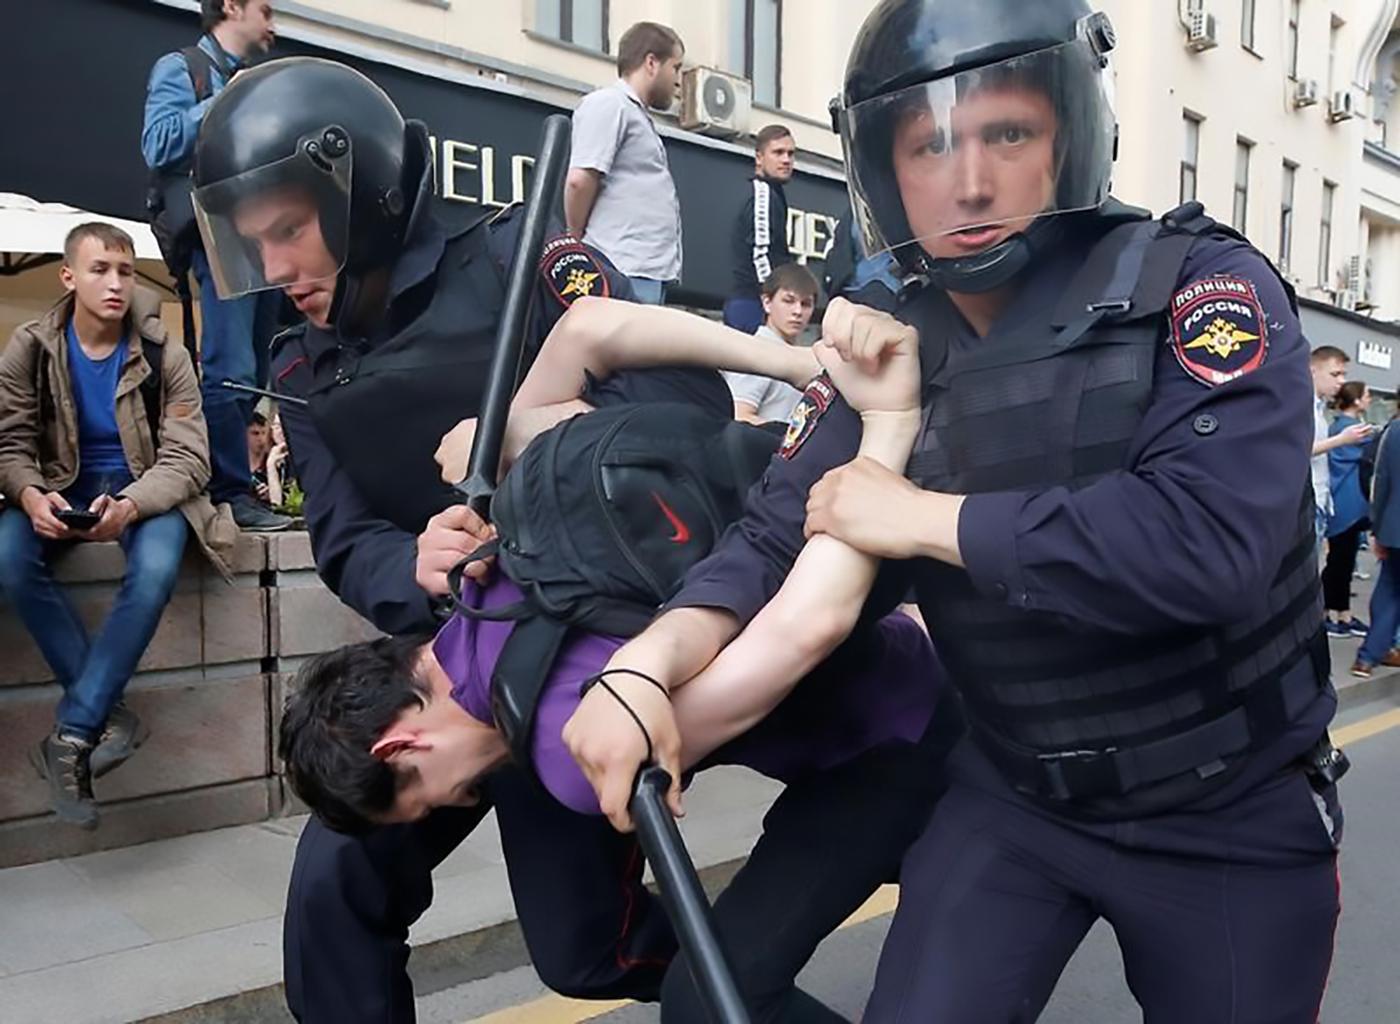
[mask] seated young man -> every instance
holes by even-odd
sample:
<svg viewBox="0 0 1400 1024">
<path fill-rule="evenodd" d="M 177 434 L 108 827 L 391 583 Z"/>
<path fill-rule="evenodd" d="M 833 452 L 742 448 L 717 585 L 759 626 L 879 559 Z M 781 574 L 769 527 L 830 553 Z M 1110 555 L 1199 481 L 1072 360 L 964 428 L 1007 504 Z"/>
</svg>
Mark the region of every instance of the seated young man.
<svg viewBox="0 0 1400 1024">
<path fill-rule="evenodd" d="M 797 345 L 813 314 L 818 292 L 818 282 L 806 267 L 792 263 L 777 267 L 760 288 L 765 321 L 752 336 L 760 341 L 787 346 Z M 801 396 L 800 386 L 761 375 L 729 372 L 725 374 L 735 404 L 735 418 L 752 423 L 787 422 Z"/>
<path fill-rule="evenodd" d="M 43 319 L 19 326 L 0 358 L 0 490 L 11 504 L 0 513 L 0 590 L 22 618 L 63 690 L 54 728 L 31 755 L 61 820 L 91 829 L 100 821 L 91 781 L 127 760 L 149 732 L 121 698 L 168 602 L 190 530 L 222 571 L 236 531 L 225 506 L 221 519 L 201 492 L 211 472 L 198 383 L 184 346 L 168 344 L 152 297 L 143 293 L 133 309 L 135 259 L 132 239 L 116 227 L 101 222 L 76 226 L 67 237 L 60 277 L 67 294 Z M 101 629 L 91 638 L 50 571 L 53 558 L 75 542 L 116 540 L 127 556 L 123 584 Z"/>
</svg>

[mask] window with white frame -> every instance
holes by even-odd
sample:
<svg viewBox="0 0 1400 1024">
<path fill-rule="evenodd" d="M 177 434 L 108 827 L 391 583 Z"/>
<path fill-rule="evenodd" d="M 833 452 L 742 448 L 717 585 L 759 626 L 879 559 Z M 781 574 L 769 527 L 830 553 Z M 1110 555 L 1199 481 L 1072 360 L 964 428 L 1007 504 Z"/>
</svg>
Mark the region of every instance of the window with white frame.
<svg viewBox="0 0 1400 1024">
<path fill-rule="evenodd" d="M 729 0 L 727 69 L 748 79 L 752 83 L 754 103 L 777 108 L 781 103 L 781 28 L 783 8 L 783 0 Z"/>
<path fill-rule="evenodd" d="M 1298 165 L 1284 159 L 1283 164 L 1279 237 L 1279 267 L 1286 271 L 1291 263 L 1293 237 L 1294 201 Z"/>
<path fill-rule="evenodd" d="M 1203 119 L 1191 112 L 1184 112 L 1183 117 L 1184 139 L 1184 148 L 1180 171 L 1179 202 L 1184 203 L 1197 199 L 1198 166 L 1201 124 Z"/>
<path fill-rule="evenodd" d="M 1237 139 L 1237 152 L 1232 219 L 1231 224 L 1240 233 L 1247 234 L 1249 187 L 1250 183 L 1250 167 L 1253 144 L 1245 139 Z"/>
<path fill-rule="evenodd" d="M 609 0 L 536 0 L 536 31 L 543 35 L 582 47 L 604 53 L 609 52 Z"/>
<path fill-rule="evenodd" d="M 1242 0 L 1241 19 L 1241 45 L 1248 49 L 1255 50 L 1256 0 Z"/>
<path fill-rule="evenodd" d="M 1322 206 L 1319 247 L 1318 282 L 1319 286 L 1325 288 L 1330 287 L 1330 269 L 1333 219 L 1337 184 L 1324 180 L 1322 190 Z"/>
<path fill-rule="evenodd" d="M 1289 0 L 1287 29 L 1286 52 L 1288 71 L 1289 79 L 1297 79 L 1298 75 L 1299 60 L 1300 10 L 1301 0 Z"/>
</svg>

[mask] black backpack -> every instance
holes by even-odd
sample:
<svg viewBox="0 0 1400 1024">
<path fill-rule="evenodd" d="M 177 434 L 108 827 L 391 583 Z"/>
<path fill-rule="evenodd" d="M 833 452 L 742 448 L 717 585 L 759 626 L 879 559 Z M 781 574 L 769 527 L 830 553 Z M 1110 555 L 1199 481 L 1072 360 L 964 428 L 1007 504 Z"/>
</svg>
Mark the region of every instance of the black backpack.
<svg viewBox="0 0 1400 1024">
<path fill-rule="evenodd" d="M 472 560 L 495 556 L 498 568 L 524 592 L 521 602 L 485 611 L 456 603 L 470 617 L 517 622 L 499 657 L 491 683 L 493 713 L 519 764 L 527 766 L 534 715 L 542 687 L 566 634 L 572 628 L 627 638 L 641 631 L 679 587 L 686 572 L 709 553 L 725 529 L 740 516 L 747 491 L 761 475 L 777 447 L 779 434 L 681 404 L 654 403 L 603 408 L 568 420 L 533 440 L 505 477 L 490 506 L 498 540 L 476 551 Z M 457 593 L 465 563 L 454 570 L 453 589 Z"/>
</svg>

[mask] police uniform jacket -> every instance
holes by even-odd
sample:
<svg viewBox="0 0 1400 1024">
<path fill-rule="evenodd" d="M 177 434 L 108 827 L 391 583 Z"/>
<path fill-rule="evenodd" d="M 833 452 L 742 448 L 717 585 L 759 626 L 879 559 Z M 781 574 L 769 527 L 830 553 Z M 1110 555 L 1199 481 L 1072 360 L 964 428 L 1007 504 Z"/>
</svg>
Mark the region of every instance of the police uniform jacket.
<svg viewBox="0 0 1400 1024">
<path fill-rule="evenodd" d="M 1088 657 L 1159 648 L 1163 659 L 1186 649 L 1193 634 L 1217 631 L 1267 613 L 1281 580 L 1296 592 L 1283 632 L 1311 634 L 1321 624 L 1313 564 L 1304 550 L 1311 438 L 1308 348 L 1286 286 L 1258 250 L 1225 230 L 1206 230 L 1189 242 L 1146 330 L 1145 364 L 1123 346 L 1104 345 L 1090 362 L 1053 350 L 1085 309 L 1062 311 L 1073 283 L 1113 224 L 1103 214 L 1066 218 L 1060 251 L 1036 265 L 987 337 L 979 338 L 935 288 L 908 297 L 897 315 L 920 329 L 926 431 L 910 470 L 925 486 L 951 475 L 931 425 L 993 436 L 1002 484 L 965 489 L 958 538 L 965 570 L 930 561 L 886 565 L 867 611 L 878 614 L 902 597 L 912 577 L 934 639 L 976 722 L 986 697 L 988 663 L 1030 656 L 1018 641 L 1021 630 L 1053 623 L 1056 657 L 1082 657 L 1059 642 L 1069 636 Z M 807 491 L 826 471 L 854 457 L 860 434 L 859 417 L 819 379 L 795 412 L 787 442 L 749 498 L 745 517 L 691 573 L 672 606 L 719 606 L 746 622 L 777 591 L 802 544 Z M 1061 424 L 1047 395 L 1049 413 L 1009 432 L 1004 421 L 1022 414 L 994 406 L 976 387 L 958 388 L 959 368 L 989 368 L 1031 334 L 1044 339 L 1041 350 L 1017 357 L 1073 370 L 1058 386 L 1084 398 Z M 1335 707 L 1322 642 L 1322 665 L 1304 665 L 1305 691 L 1262 749 L 1227 774 L 1229 786 L 1244 786 L 1299 756 L 1319 738 Z M 1063 483 L 1047 483 L 1046 439 L 1076 431 L 1073 417 L 1116 388 L 1141 391 L 1132 408 L 1104 406 L 1101 429 L 1121 432 L 1121 443 L 1067 451 L 1076 464 Z M 999 636 L 986 638 L 977 659 L 962 659 L 960 638 L 939 635 L 951 598 L 999 624 Z M 1092 695 L 1093 671 L 1035 690 L 1007 688 L 1003 701 L 1055 699 L 1064 707 Z M 1130 305 L 1109 302 L 1090 312 L 1089 327 L 1104 328 Z M 1126 805 L 1109 800 L 1104 813 L 1132 816 Z M 1045 379 L 1020 368 L 1002 381 Z M 1053 758 L 1056 744 L 1048 740 L 1031 753 Z"/>
</svg>

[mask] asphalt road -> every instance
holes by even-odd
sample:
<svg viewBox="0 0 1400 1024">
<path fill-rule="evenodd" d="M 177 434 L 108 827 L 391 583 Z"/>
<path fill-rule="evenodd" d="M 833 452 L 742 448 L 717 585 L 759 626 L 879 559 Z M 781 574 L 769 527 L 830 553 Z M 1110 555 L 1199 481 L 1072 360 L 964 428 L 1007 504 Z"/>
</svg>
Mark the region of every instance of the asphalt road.
<svg viewBox="0 0 1400 1024">
<path fill-rule="evenodd" d="M 1377 703 L 1352 709 L 1340 717 L 1333 731 L 1352 736 L 1345 745 L 1354 767 L 1342 786 L 1347 821 L 1342 859 L 1343 907 L 1334 965 L 1322 1015 L 1323 1024 L 1380 1024 L 1400 1020 L 1400 804 L 1395 795 L 1400 773 L 1400 703 Z M 562 1024 L 569 1021 L 592 1020 L 609 1024 L 648 1024 L 660 1018 L 655 1007 L 632 1005 L 617 1008 L 566 1001 L 550 995 L 526 968 L 421 998 L 419 1016 L 421 1024 Z M 1043 1024 L 1086 1024 L 1140 1020 L 1141 1016 L 1123 981 L 1121 959 L 1111 931 L 1102 923 L 1094 928 L 1067 968 L 1051 1002 L 1040 1019 Z M 841 929 L 825 942 L 801 978 L 804 988 L 852 1020 L 859 1019 L 890 916 L 886 913 Z"/>
</svg>

